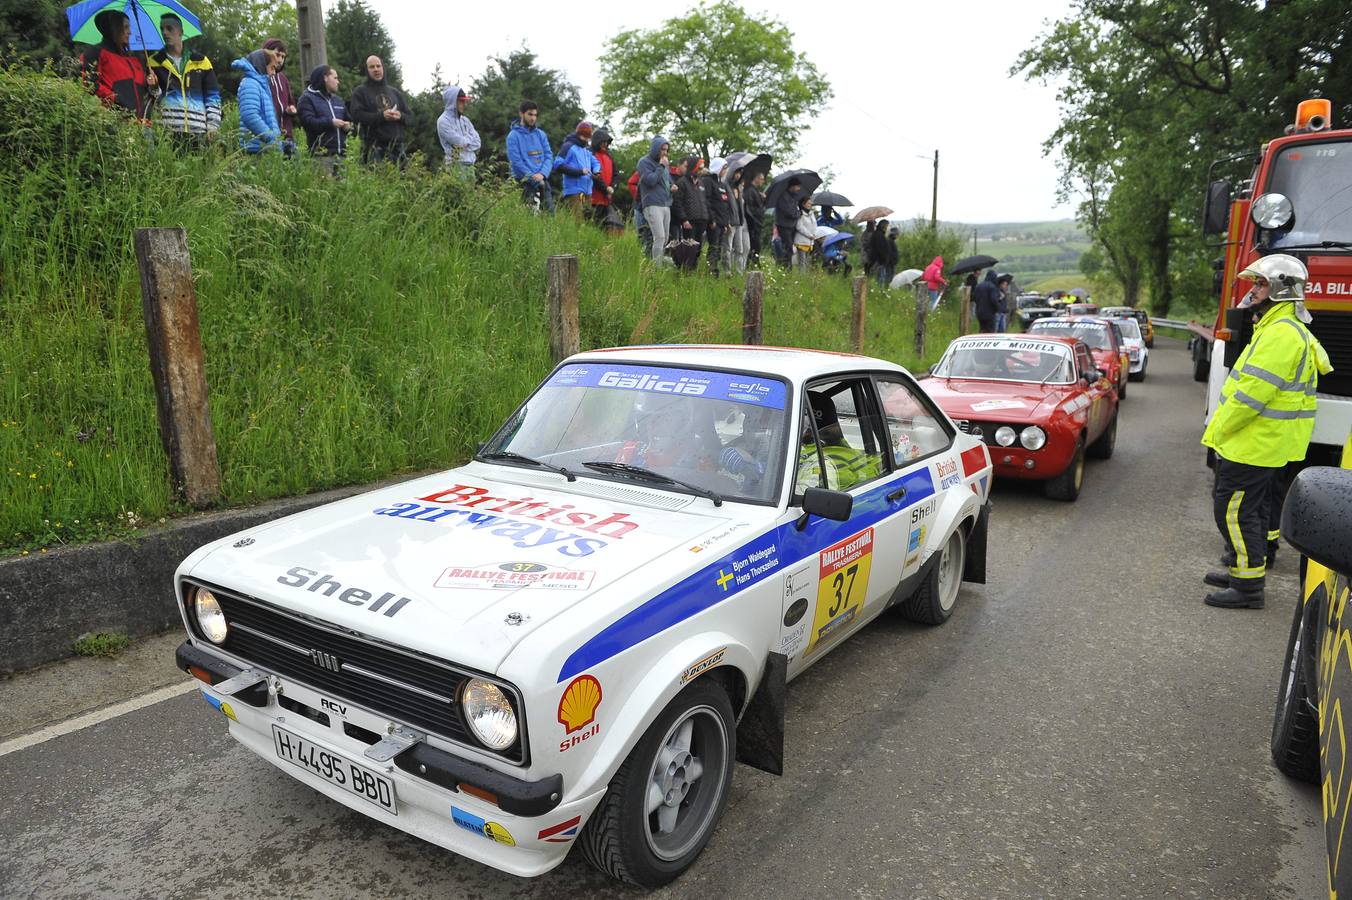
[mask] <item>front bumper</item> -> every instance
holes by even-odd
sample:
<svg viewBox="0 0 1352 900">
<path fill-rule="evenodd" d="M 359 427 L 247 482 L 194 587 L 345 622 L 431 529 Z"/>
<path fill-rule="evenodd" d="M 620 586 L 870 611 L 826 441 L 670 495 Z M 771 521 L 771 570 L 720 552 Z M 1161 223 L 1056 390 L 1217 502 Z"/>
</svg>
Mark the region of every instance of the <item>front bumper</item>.
<svg viewBox="0 0 1352 900">
<path fill-rule="evenodd" d="M 178 667 L 202 680 L 201 690 L 212 706 L 227 716 L 232 737 L 291 776 L 340 803 L 398 829 L 485 864 L 521 876 L 541 875 L 559 864 L 604 792 L 562 803 L 562 777 L 556 774 L 534 782 L 520 779 L 421 740 L 386 761 L 378 761 L 365 754 L 376 740 L 399 726 L 371 712 L 331 699 L 293 680 L 268 674 L 265 681 L 229 695 L 216 688 L 242 672 L 238 666 L 186 641 L 175 651 Z M 275 723 L 339 758 L 386 776 L 396 787 L 396 813 L 390 813 L 277 756 L 271 731 Z M 469 828 L 463 823 L 476 820 L 492 825 L 484 834 Z M 466 792 L 463 786 L 494 795 L 497 803 Z M 340 704 L 344 713 L 322 711 Z"/>
</svg>

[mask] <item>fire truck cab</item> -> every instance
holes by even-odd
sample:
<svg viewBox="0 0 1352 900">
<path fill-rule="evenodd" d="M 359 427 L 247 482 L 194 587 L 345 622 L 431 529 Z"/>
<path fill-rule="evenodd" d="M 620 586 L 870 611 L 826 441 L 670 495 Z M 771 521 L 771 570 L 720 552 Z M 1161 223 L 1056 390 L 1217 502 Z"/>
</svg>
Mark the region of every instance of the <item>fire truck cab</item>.
<svg viewBox="0 0 1352 900">
<path fill-rule="evenodd" d="M 1210 181 L 1203 216 L 1203 233 L 1224 237 L 1224 257 L 1218 261 L 1216 284 L 1218 295 L 1217 313 L 1209 341 L 1194 340 L 1194 357 L 1199 378 L 1206 373 L 1207 389 L 1206 420 L 1215 411 L 1224 379 L 1252 335 L 1252 316 L 1235 308 L 1249 287 L 1235 276 L 1254 260 L 1269 253 L 1285 253 L 1299 258 L 1309 270 L 1305 304 L 1314 319 L 1308 327 L 1326 349 L 1335 370 L 1319 378 L 1315 427 L 1307 464 L 1336 463 L 1352 425 L 1352 129 L 1332 130 L 1330 100 L 1314 99 L 1300 102 L 1295 122 L 1284 135 L 1262 145 L 1256 156 L 1249 153 L 1217 161 L 1212 167 L 1253 159 L 1252 175 L 1235 185 L 1224 179 Z"/>
</svg>

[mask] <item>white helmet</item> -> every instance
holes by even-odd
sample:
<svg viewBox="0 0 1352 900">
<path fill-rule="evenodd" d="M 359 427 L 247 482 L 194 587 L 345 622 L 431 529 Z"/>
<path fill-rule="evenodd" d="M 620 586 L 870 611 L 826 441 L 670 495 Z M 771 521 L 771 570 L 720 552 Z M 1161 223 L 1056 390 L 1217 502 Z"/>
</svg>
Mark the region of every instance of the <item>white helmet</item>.
<svg viewBox="0 0 1352 900">
<path fill-rule="evenodd" d="M 1274 301 L 1299 301 L 1304 299 L 1304 290 L 1308 275 L 1306 267 L 1301 261 L 1292 256 L 1284 254 L 1271 254 L 1257 259 L 1238 274 L 1237 278 L 1249 280 L 1263 279 L 1267 281 L 1270 287 L 1270 299 Z M 1252 300 L 1249 304 L 1241 303 L 1241 308 L 1252 304 Z"/>
</svg>

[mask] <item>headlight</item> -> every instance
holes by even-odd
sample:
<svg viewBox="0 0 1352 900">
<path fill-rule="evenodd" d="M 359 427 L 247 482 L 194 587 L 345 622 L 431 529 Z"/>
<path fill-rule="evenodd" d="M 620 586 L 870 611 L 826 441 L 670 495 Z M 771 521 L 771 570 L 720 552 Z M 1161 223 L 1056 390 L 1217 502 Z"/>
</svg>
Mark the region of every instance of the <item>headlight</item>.
<svg viewBox="0 0 1352 900">
<path fill-rule="evenodd" d="M 1001 426 L 994 432 L 995 440 L 1001 446 L 1008 447 L 1013 445 L 1016 439 L 1016 435 L 1014 429 L 1008 426 Z"/>
<path fill-rule="evenodd" d="M 202 632 L 209 640 L 216 644 L 222 644 L 228 635 L 228 624 L 217 600 L 212 593 L 204 588 L 198 587 L 194 589 L 192 602 L 197 621 Z"/>
<path fill-rule="evenodd" d="M 1290 223 L 1293 215 L 1293 208 L 1291 202 L 1285 195 L 1273 192 L 1265 194 L 1254 200 L 1251 209 L 1251 216 L 1253 220 L 1259 227 L 1270 230 L 1281 228 Z"/>
<path fill-rule="evenodd" d="M 1043 429 L 1037 426 L 1030 426 L 1023 429 L 1020 435 L 1020 441 L 1025 448 L 1031 450 L 1037 450 L 1043 447 L 1046 442 L 1046 435 Z"/>
<path fill-rule="evenodd" d="M 516 714 L 504 692 L 494 684 L 479 678 L 472 678 L 466 685 L 462 694 L 461 703 L 466 719 L 477 739 L 490 749 L 497 750 L 507 749 L 516 739 L 518 731 Z"/>
</svg>

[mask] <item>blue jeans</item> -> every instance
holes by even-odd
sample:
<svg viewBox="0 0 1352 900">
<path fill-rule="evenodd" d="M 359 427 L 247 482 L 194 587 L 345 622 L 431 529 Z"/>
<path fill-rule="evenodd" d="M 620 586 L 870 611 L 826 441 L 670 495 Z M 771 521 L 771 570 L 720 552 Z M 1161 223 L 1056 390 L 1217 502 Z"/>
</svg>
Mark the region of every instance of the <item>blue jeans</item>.
<svg viewBox="0 0 1352 900">
<path fill-rule="evenodd" d="M 995 331 L 1003 333 L 1006 329 L 1006 313 L 1001 313 L 997 312 L 995 316 Z"/>
<path fill-rule="evenodd" d="M 930 312 L 934 312 L 937 308 L 942 292 L 941 290 L 933 289 L 929 289 L 930 302 Z"/>
</svg>

